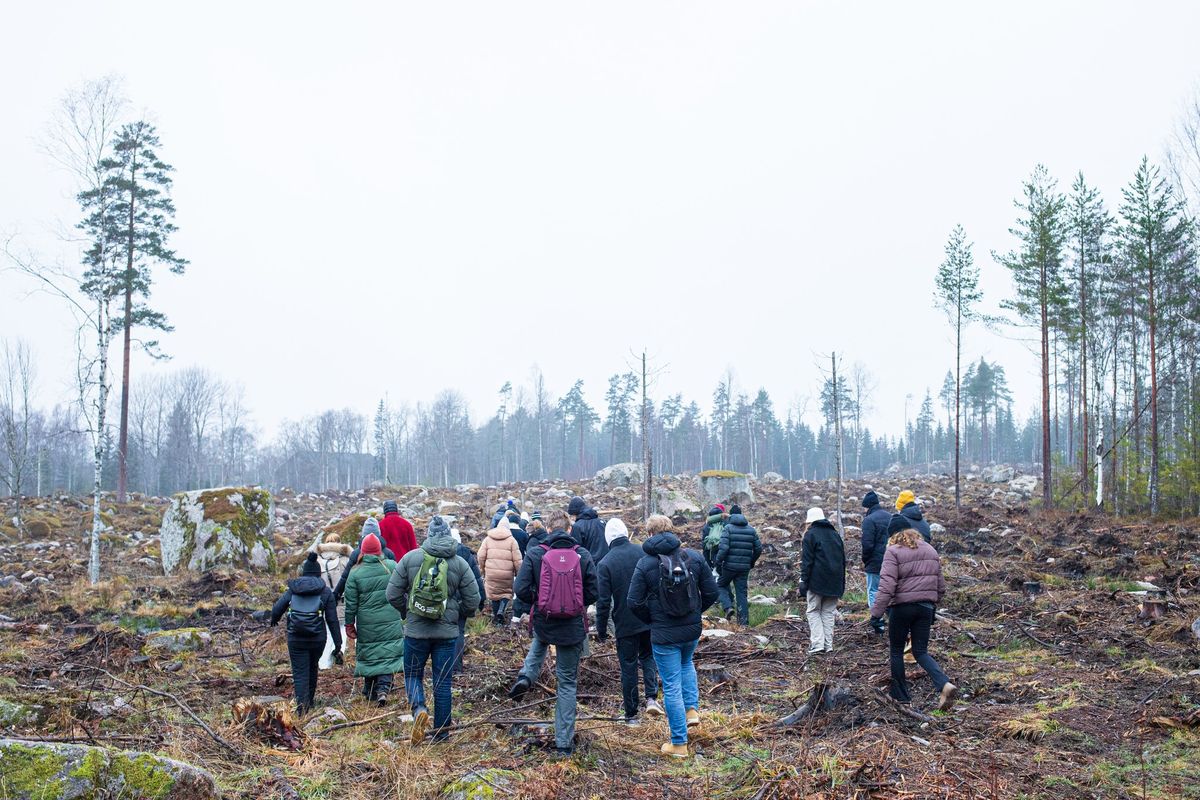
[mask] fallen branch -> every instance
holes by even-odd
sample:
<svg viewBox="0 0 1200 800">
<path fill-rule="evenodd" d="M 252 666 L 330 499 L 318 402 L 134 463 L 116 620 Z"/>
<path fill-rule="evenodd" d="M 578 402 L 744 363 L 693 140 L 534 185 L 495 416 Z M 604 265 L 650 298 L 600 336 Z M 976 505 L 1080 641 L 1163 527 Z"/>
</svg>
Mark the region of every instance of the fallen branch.
<svg viewBox="0 0 1200 800">
<path fill-rule="evenodd" d="M 302 800 L 302 796 L 299 793 L 287 780 L 280 768 L 274 767 L 270 773 L 272 781 L 284 800 Z"/>
<path fill-rule="evenodd" d="M 874 689 L 877 698 L 903 715 L 917 721 L 925 723 L 934 721 L 932 717 L 923 713 L 906 706 L 878 689 Z"/>
</svg>

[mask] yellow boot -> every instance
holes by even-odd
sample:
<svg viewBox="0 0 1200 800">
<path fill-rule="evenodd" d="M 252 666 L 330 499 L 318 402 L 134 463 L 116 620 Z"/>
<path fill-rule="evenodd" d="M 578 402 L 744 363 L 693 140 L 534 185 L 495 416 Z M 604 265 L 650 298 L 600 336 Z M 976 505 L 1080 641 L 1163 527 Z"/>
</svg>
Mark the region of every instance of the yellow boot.
<svg viewBox="0 0 1200 800">
<path fill-rule="evenodd" d="M 686 709 L 686 724 L 688 728 L 699 726 L 701 723 L 700 715 L 696 708 Z"/>
<path fill-rule="evenodd" d="M 661 745 L 660 752 L 664 755 L 677 758 L 689 758 L 689 753 L 688 748 L 686 744 L 677 745 L 670 742 Z"/>
</svg>

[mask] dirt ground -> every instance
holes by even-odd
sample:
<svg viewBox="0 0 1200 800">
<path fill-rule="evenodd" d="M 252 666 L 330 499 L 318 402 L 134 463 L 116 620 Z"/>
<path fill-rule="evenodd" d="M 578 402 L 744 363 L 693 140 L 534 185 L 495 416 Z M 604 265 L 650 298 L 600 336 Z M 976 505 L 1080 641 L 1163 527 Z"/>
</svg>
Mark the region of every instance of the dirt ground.
<svg viewBox="0 0 1200 800">
<path fill-rule="evenodd" d="M 321 674 L 316 712 L 292 735 L 286 715 L 274 735 L 233 721 L 236 700 L 258 697 L 273 711 L 289 706 L 291 687 L 284 633 L 251 618 L 281 592 L 285 575 L 231 571 L 167 579 L 157 566 L 157 526 L 165 501 L 145 498 L 104 508 L 112 525 L 103 542 L 103 583 L 91 588 L 85 582 L 87 510 L 76 497 L 29 500 L 25 528 L 0 527 L 0 574 L 15 577 L 0 593 L 0 735 L 162 752 L 213 771 L 227 798 L 378 798 L 382 797 L 645 798 L 1200 798 L 1200 638 L 1200 523 L 1035 512 L 969 480 L 963 513 L 956 515 L 943 477 L 904 479 L 883 476 L 849 483 L 843 509 L 847 532 L 848 588 L 831 656 L 807 659 L 807 626 L 794 592 L 804 511 L 817 502 L 833 510 L 832 488 L 824 482 L 759 483 L 745 510 L 767 545 L 750 593 L 761 596 L 747 629 L 729 625 L 712 614 L 697 652 L 703 721 L 689 761 L 665 760 L 656 753 L 667 732 L 659 719 L 631 729 L 619 724 L 619 680 L 613 643 L 597 643 L 580 671 L 579 747 L 572 760 L 551 758 L 552 671 L 521 701 L 505 695 L 529 641 L 525 629 L 470 624 L 465 672 L 455 680 L 455 730 L 449 743 L 411 747 L 399 703 L 381 710 L 356 700 L 351 661 Z M 930 650 L 962 691 L 962 701 L 948 714 L 935 713 L 931 685 L 914 663 L 915 713 L 887 701 L 887 644 L 870 633 L 859 557 L 857 499 L 869 484 L 889 499 L 903 486 L 926 498 L 927 517 L 947 529 L 934 535 L 950 584 Z M 423 520 L 438 507 L 457 516 L 466 541 L 476 547 L 498 495 L 511 492 L 528 508 L 560 507 L 574 491 L 630 522 L 636 519 L 637 491 L 545 482 L 518 486 L 437 490 L 409 487 L 317 495 L 278 494 L 276 546 L 283 555 L 301 552 L 323 527 L 394 497 Z M 184 628 L 206 630 L 212 641 L 197 651 L 169 654 L 146 646 L 156 631 Z M 791 727 L 773 724 L 813 697 L 815 687 L 827 687 L 817 711 Z M 698 544 L 698 514 L 676 518 L 686 541 Z M 352 726 L 319 719 L 327 706 L 345 714 Z"/>
</svg>

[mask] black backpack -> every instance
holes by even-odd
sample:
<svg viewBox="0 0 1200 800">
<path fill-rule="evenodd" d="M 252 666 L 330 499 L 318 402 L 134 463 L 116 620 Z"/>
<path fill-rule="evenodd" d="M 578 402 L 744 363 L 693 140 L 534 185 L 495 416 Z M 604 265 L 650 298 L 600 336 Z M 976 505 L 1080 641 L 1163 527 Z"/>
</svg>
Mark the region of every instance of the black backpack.
<svg viewBox="0 0 1200 800">
<path fill-rule="evenodd" d="M 700 602 L 697 583 L 690 569 L 689 558 L 681 548 L 671 556 L 659 555 L 660 577 L 658 592 L 660 606 L 665 614 L 671 617 L 686 617 L 699 612 Z"/>
<path fill-rule="evenodd" d="M 324 632 L 325 622 L 323 614 L 322 594 L 302 595 L 293 594 L 290 604 L 288 616 L 288 635 L 300 639 L 320 639 Z"/>
</svg>

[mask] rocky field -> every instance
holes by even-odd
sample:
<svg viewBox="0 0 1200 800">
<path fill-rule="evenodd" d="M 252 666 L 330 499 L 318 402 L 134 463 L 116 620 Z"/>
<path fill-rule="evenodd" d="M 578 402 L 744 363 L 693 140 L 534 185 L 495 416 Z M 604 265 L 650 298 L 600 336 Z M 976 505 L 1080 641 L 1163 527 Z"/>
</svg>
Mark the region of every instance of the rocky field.
<svg viewBox="0 0 1200 800">
<path fill-rule="evenodd" d="M 226 798 L 645 798 L 1200 797 L 1200 523 L 1033 512 L 1026 506 L 1037 480 L 996 470 L 973 474 L 958 514 L 945 476 L 880 476 L 848 482 L 843 507 L 850 571 L 833 656 L 807 660 L 807 628 L 794 592 L 803 515 L 809 506 L 837 507 L 831 484 L 762 477 L 743 506 L 767 545 L 751 583 L 751 627 L 742 629 L 712 617 L 697 652 L 704 723 L 688 762 L 664 761 L 657 754 L 665 722 L 629 729 L 619 724 L 619 680 L 613 644 L 595 644 L 580 673 L 580 746 L 573 760 L 550 759 L 553 676 L 518 703 L 505 696 L 528 641 L 526 631 L 471 623 L 464 675 L 457 679 L 454 734 L 449 744 L 409 747 L 399 705 L 379 710 L 357 701 L 349 664 L 322 673 L 316 713 L 299 721 L 287 714 L 291 689 L 284 633 L 250 617 L 273 602 L 309 544 L 325 531 L 356 535 L 362 516 L 394 498 L 421 526 L 433 512 L 453 515 L 465 541 L 476 547 L 498 498 L 512 494 L 526 510 L 560 507 L 578 492 L 603 512 L 620 513 L 637 536 L 639 492 L 634 475 L 618 471 L 584 483 L 545 482 L 498 487 L 380 488 L 353 493 L 275 494 L 270 564 L 258 569 L 219 567 L 163 573 L 160 528 L 169 500 L 148 498 L 104 504 L 103 583 L 90 588 L 85 579 L 90 508 L 84 498 L 27 498 L 20 528 L 5 514 L 0 540 L 0 798 L 107 797 Z M 858 499 L 869 485 L 888 498 L 909 487 L 924 499 L 950 584 L 930 649 L 964 694 L 950 714 L 934 713 L 929 683 L 919 680 L 913 712 L 887 701 L 887 645 L 870 634 L 858 556 Z M 692 545 L 698 544 L 700 493 L 692 479 L 671 478 L 657 496 Z"/>
</svg>

